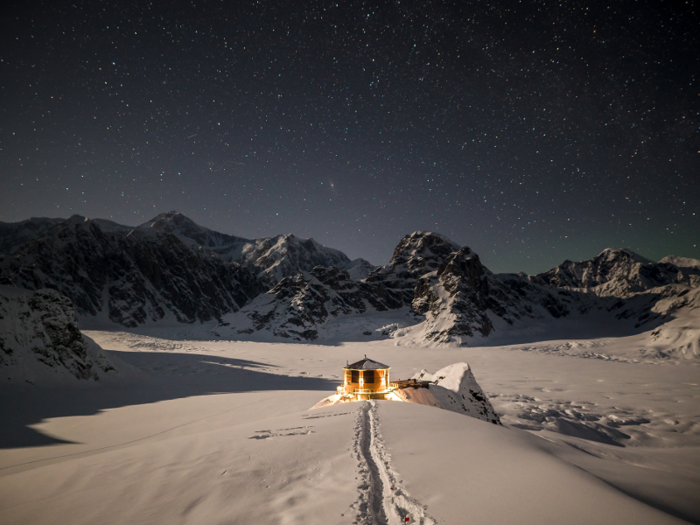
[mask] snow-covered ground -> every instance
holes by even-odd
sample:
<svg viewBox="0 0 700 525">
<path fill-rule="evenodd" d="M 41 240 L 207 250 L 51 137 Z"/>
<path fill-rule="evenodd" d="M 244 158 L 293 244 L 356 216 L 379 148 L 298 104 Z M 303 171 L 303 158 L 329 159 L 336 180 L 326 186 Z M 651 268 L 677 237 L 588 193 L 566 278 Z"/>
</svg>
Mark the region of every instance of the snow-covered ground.
<svg viewBox="0 0 700 525">
<path fill-rule="evenodd" d="M 677 354 L 648 351 L 647 335 L 579 340 L 563 339 L 508 346 L 449 348 L 396 345 L 397 339 L 324 345 L 187 340 L 163 330 L 156 337 L 118 332 L 85 332 L 100 345 L 120 373 L 92 383 L 71 381 L 64 387 L 0 386 L 0 524 L 221 523 L 400 523 L 485 524 L 612 523 L 619 524 L 700 523 L 700 365 Z M 391 366 L 391 379 L 408 378 L 424 369 L 433 372 L 453 363 L 467 362 L 505 426 L 501 427 L 450 411 L 422 405 L 385 401 L 342 404 L 310 411 L 310 407 L 336 390 L 345 363 L 366 355 Z"/>
</svg>

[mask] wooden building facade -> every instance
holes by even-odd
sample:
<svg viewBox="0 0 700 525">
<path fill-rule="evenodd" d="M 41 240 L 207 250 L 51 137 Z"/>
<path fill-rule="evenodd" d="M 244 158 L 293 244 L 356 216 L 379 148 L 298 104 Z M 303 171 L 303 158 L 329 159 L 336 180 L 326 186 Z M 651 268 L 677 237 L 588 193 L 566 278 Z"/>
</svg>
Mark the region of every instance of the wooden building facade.
<svg viewBox="0 0 700 525">
<path fill-rule="evenodd" d="M 343 385 L 338 388 L 338 394 L 344 397 L 351 397 L 355 400 L 382 399 L 397 387 L 390 382 L 390 366 L 368 359 L 365 355 L 364 359 L 351 364 L 347 364 L 344 368 L 344 378 Z"/>
</svg>

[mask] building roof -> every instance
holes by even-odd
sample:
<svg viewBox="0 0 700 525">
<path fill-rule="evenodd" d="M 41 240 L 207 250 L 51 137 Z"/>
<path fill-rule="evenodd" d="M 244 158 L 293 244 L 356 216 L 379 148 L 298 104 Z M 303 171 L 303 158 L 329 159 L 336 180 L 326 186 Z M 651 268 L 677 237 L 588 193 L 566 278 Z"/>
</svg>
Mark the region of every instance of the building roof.
<svg viewBox="0 0 700 525">
<path fill-rule="evenodd" d="M 372 360 L 366 357 L 365 355 L 364 359 L 351 364 L 346 365 L 345 369 L 357 369 L 361 370 L 374 369 L 386 369 L 390 368 L 389 366 Z"/>
</svg>

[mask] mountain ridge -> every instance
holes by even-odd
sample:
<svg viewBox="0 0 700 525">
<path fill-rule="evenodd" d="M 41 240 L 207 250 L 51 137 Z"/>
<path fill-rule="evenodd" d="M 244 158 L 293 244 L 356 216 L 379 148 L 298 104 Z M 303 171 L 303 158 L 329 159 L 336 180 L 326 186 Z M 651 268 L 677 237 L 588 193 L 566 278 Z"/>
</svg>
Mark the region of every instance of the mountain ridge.
<svg viewBox="0 0 700 525">
<path fill-rule="evenodd" d="M 679 304 L 682 311 L 693 306 L 674 300 L 700 285 L 700 269 L 695 260 L 670 256 L 657 263 L 626 249 L 606 249 L 587 261 L 566 261 L 541 275 L 493 274 L 469 247 L 461 246 L 437 232 L 417 231 L 401 238 L 387 264 L 378 268 L 361 259 L 351 260 L 340 251 L 288 234 L 252 240 L 208 230 L 176 211 L 163 213 L 136 227 L 74 215 L 66 219 L 32 219 L 18 223 L 0 223 L 0 283 L 31 289 L 54 288 L 70 298 L 83 324 L 101 319 L 129 329 L 164 322 L 192 324 L 215 323 L 213 335 L 240 338 L 261 336 L 306 341 L 325 341 L 330 330 L 354 323 L 356 333 L 368 338 L 410 336 L 415 341 L 439 344 L 466 344 L 536 322 L 541 323 L 603 311 L 636 330 L 655 327 L 676 314 L 678 308 L 654 307 L 658 304 Z"/>
</svg>

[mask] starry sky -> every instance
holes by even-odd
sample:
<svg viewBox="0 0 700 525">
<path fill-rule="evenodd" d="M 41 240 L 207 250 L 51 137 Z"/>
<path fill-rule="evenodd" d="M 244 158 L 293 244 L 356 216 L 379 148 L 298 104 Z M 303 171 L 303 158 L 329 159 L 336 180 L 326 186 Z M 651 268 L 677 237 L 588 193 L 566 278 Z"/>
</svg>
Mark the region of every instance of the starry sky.
<svg viewBox="0 0 700 525">
<path fill-rule="evenodd" d="M 695 1 L 623 0 L 611 3 L 587 1 L 267 1 L 124 2 L 32 0 L 5 5 L 0 13 L 0 222 L 18 221 L 34 216 L 67 217 L 75 213 L 135 226 L 164 211 L 175 210 L 212 229 L 249 238 L 291 233 L 385 265 L 401 237 L 416 230 L 437 231 L 476 251 L 489 268 L 497 272 L 542 272 L 566 260 L 587 260 L 607 247 L 630 248 L 654 260 L 669 254 L 700 258 L 700 116 L 698 10 Z"/>
</svg>

